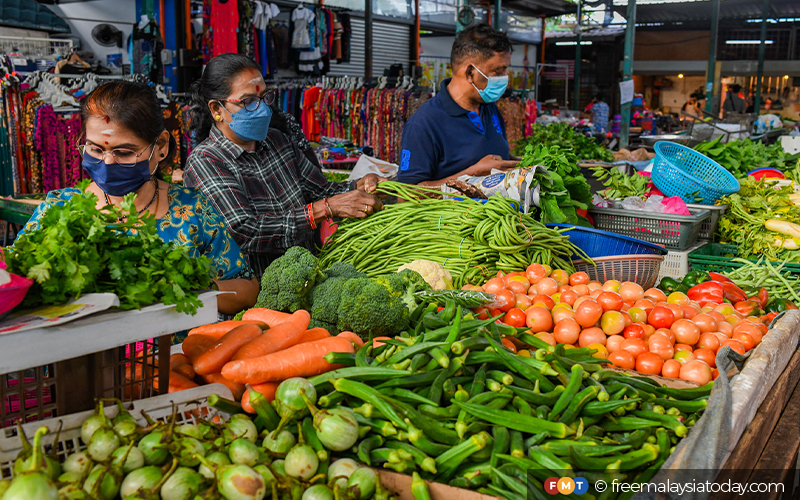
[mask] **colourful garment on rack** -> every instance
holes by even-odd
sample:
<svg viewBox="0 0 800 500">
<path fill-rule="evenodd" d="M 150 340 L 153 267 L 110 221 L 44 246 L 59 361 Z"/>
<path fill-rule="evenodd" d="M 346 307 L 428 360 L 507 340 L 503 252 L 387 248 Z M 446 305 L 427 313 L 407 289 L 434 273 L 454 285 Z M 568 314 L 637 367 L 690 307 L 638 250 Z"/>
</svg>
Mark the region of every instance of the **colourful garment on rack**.
<svg viewBox="0 0 800 500">
<path fill-rule="evenodd" d="M 204 64 L 207 64 L 214 55 L 212 22 L 212 9 L 214 0 L 203 0 L 203 24 L 201 50 L 202 52 Z"/>
<path fill-rule="evenodd" d="M 215 56 L 225 53 L 238 52 L 238 38 L 239 14 L 237 1 L 227 1 L 224 3 L 219 0 L 213 0 L 211 23 L 214 41 L 213 54 Z"/>
</svg>

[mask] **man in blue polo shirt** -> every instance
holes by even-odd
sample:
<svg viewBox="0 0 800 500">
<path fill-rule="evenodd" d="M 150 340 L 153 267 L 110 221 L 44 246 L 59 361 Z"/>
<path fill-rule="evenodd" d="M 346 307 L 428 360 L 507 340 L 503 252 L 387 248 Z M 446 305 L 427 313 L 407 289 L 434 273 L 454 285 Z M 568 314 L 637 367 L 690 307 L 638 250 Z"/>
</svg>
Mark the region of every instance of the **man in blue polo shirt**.
<svg viewBox="0 0 800 500">
<path fill-rule="evenodd" d="M 459 32 L 451 51 L 452 78 L 443 81 L 439 93 L 419 109 L 408 121 L 403 131 L 401 162 L 397 179 L 403 183 L 437 186 L 463 175 L 481 176 L 490 174 L 493 169 L 506 170 L 516 167 L 516 161 L 511 161 L 504 120 L 495 102 L 501 97 L 507 88 L 512 46 L 507 36 L 486 24 L 480 24 Z"/>
</svg>

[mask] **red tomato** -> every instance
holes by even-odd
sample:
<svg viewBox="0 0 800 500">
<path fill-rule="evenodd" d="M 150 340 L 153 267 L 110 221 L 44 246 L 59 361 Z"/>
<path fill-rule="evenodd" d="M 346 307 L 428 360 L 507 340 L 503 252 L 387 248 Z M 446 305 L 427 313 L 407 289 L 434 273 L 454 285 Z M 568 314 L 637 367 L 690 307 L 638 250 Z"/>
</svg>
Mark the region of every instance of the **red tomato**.
<svg viewBox="0 0 800 500">
<path fill-rule="evenodd" d="M 674 317 L 676 321 L 684 318 L 684 313 L 682 305 L 675 303 L 668 303 L 667 306 L 668 307 L 672 310 Z"/>
<path fill-rule="evenodd" d="M 622 316 L 624 321 L 624 325 L 627 327 L 633 323 L 633 321 L 631 317 L 627 312 L 623 311 L 620 312 Z"/>
<path fill-rule="evenodd" d="M 518 281 L 510 279 L 506 285 L 506 289 L 511 291 L 515 294 L 527 294 L 529 288 Z"/>
<path fill-rule="evenodd" d="M 675 350 L 669 340 L 660 335 L 654 335 L 648 343 L 648 347 L 651 352 L 656 354 L 663 360 L 672 359 L 675 353 Z"/>
<path fill-rule="evenodd" d="M 716 353 L 720 345 L 720 341 L 718 337 L 712 333 L 702 333 L 698 341 L 697 345 L 699 349 L 708 349 Z"/>
<path fill-rule="evenodd" d="M 536 304 L 538 302 L 543 303 L 547 309 L 551 310 L 555 306 L 555 302 L 550 296 L 546 295 L 542 295 L 534 294 L 532 297 L 529 292 L 529 297 L 531 297 L 532 304 Z M 531 286 L 531 291 L 533 288 Z"/>
<path fill-rule="evenodd" d="M 508 311 L 503 319 L 504 323 L 514 327 L 520 328 L 526 326 L 526 315 L 524 311 L 520 309 L 515 307 Z"/>
<path fill-rule="evenodd" d="M 661 328 L 670 328 L 675 320 L 675 316 L 673 312 L 669 307 L 663 306 L 657 306 L 652 309 L 648 315 L 648 323 L 658 329 Z"/>
<path fill-rule="evenodd" d="M 569 284 L 573 286 L 580 285 L 588 285 L 590 278 L 586 272 L 576 272 L 571 275 L 569 279 Z"/>
<path fill-rule="evenodd" d="M 650 288 L 644 292 L 644 298 L 649 299 L 654 302 L 665 301 L 667 300 L 667 296 L 664 292 L 657 288 Z"/>
<path fill-rule="evenodd" d="M 621 284 L 618 292 L 621 297 L 623 301 L 627 302 L 634 303 L 638 300 L 644 298 L 644 291 L 642 287 L 636 283 L 632 282 L 626 282 Z"/>
<path fill-rule="evenodd" d="M 544 267 L 541 264 L 535 263 L 529 266 L 526 270 L 525 276 L 529 281 L 531 285 L 536 285 L 539 281 L 547 276 L 547 273 Z"/>
<path fill-rule="evenodd" d="M 569 284 L 569 273 L 562 269 L 554 269 L 550 275 L 550 278 L 554 279 L 558 285 L 558 286 L 565 285 Z"/>
<path fill-rule="evenodd" d="M 675 351 L 678 352 L 682 351 L 693 352 L 693 347 L 689 345 L 681 343 L 676 343 L 674 346 Z"/>
<path fill-rule="evenodd" d="M 503 290 L 505 290 L 506 286 L 504 280 L 501 278 L 492 278 L 486 282 L 483 286 L 485 292 L 492 294 L 496 294 Z"/>
<path fill-rule="evenodd" d="M 707 333 L 717 331 L 717 322 L 713 317 L 708 314 L 700 313 L 693 317 L 692 320 L 697 326 L 700 329 L 701 333 Z"/>
<path fill-rule="evenodd" d="M 637 323 L 639 324 L 643 327 L 645 331 L 645 336 L 643 338 L 648 339 L 655 333 L 656 329 L 651 325 L 644 323 Z"/>
<path fill-rule="evenodd" d="M 700 348 L 701 349 L 696 349 L 693 353 L 696 359 L 706 362 L 711 368 L 716 367 L 715 360 L 716 353 L 710 349 Z"/>
<path fill-rule="evenodd" d="M 559 285 L 558 293 L 563 293 L 563 292 L 571 290 L 573 288 L 569 285 L 561 285 L 560 287 Z"/>
<path fill-rule="evenodd" d="M 742 343 L 738 340 L 732 339 L 721 342 L 721 347 L 728 346 L 733 350 L 738 353 L 744 355 L 746 351 Z"/>
<path fill-rule="evenodd" d="M 636 358 L 640 355 L 648 351 L 647 345 L 644 340 L 640 339 L 633 338 L 624 340 L 622 344 L 621 349 L 628 351 Z"/>
<path fill-rule="evenodd" d="M 552 331 L 553 325 L 553 321 L 552 316 L 549 310 L 545 308 L 536 306 L 532 306 L 525 311 L 526 317 L 526 325 L 536 332 L 548 332 Z"/>
<path fill-rule="evenodd" d="M 563 319 L 563 320 L 555 324 L 553 333 L 554 337 L 558 343 L 572 344 L 578 341 L 581 330 L 580 325 L 573 319 Z"/>
<path fill-rule="evenodd" d="M 537 294 L 542 295 L 550 295 L 554 294 L 558 292 L 558 285 L 556 281 L 552 278 L 547 277 L 542 279 L 536 283 L 535 287 Z"/>
<path fill-rule="evenodd" d="M 615 366 L 620 368 L 627 369 L 635 369 L 635 359 L 633 355 L 629 352 L 625 350 L 620 349 L 609 354 L 607 359 Z"/>
<path fill-rule="evenodd" d="M 668 378 L 678 378 L 680 375 L 681 363 L 673 359 L 665 360 L 663 367 L 661 375 Z"/>
<path fill-rule="evenodd" d="M 691 360 L 683 365 L 680 371 L 680 379 L 697 383 L 700 385 L 704 385 L 712 380 L 712 374 L 710 366 L 706 363 L 700 360 Z"/>
<path fill-rule="evenodd" d="M 626 326 L 623 332 L 623 337 L 627 339 L 632 338 L 636 338 L 643 339 L 645 336 L 645 329 L 641 325 L 637 324 L 633 324 Z"/>
<path fill-rule="evenodd" d="M 611 335 L 606 340 L 606 346 L 610 354 L 611 353 L 621 349 L 622 344 L 625 340 L 623 336 L 617 335 Z"/>
<path fill-rule="evenodd" d="M 733 327 L 728 323 L 724 321 L 723 321 L 717 324 L 718 331 L 717 329 L 717 331 L 723 335 L 729 338 L 732 336 L 733 332 Z"/>
<path fill-rule="evenodd" d="M 514 293 L 508 290 L 502 290 L 502 291 L 495 293 L 495 301 L 494 305 L 496 305 L 498 309 L 504 312 L 508 311 L 514 307 L 516 303 L 516 298 Z"/>
<path fill-rule="evenodd" d="M 568 306 L 564 305 L 564 307 L 555 307 L 552 312 L 553 318 L 554 323 L 558 323 L 563 320 L 568 319 L 573 319 L 575 315 L 572 309 Z"/>
<path fill-rule="evenodd" d="M 607 342 L 607 338 L 604 332 L 599 328 L 595 327 L 591 327 L 583 330 L 579 336 L 579 343 L 580 347 L 586 347 L 592 344 L 600 344 L 605 346 Z"/>
<path fill-rule="evenodd" d="M 675 334 L 669 329 L 664 328 L 660 328 L 655 331 L 653 335 L 662 335 L 669 340 L 671 345 L 674 345 L 676 341 Z"/>
<path fill-rule="evenodd" d="M 639 355 L 636 359 L 636 370 L 641 373 L 648 374 L 657 375 L 661 374 L 664 362 L 657 354 L 650 352 L 646 352 Z"/>
<path fill-rule="evenodd" d="M 691 320 L 683 319 L 678 319 L 673 324 L 670 329 L 675 333 L 676 341 L 683 344 L 693 345 L 697 343 L 700 337 L 700 330 Z"/>
<path fill-rule="evenodd" d="M 745 351 L 749 351 L 755 347 L 755 343 L 753 337 L 749 334 L 742 331 L 733 333 L 732 339 L 739 341 L 742 345 L 744 347 Z"/>
<path fill-rule="evenodd" d="M 697 315 L 699 311 L 699 309 L 694 306 L 689 304 L 690 305 L 683 305 L 683 310 L 684 318 L 687 319 L 691 319 Z"/>
<path fill-rule="evenodd" d="M 580 297 L 588 295 L 591 291 L 587 285 L 577 285 L 572 287 L 572 290 Z"/>
<path fill-rule="evenodd" d="M 585 300 L 575 307 L 575 319 L 582 327 L 587 328 L 594 326 L 599 321 L 603 314 L 603 309 L 595 300 Z"/>
<path fill-rule="evenodd" d="M 573 290 L 568 290 L 561 293 L 561 297 L 560 298 L 561 302 L 568 304 L 572 306 L 579 297 L 579 295 Z"/>
<path fill-rule="evenodd" d="M 641 322 L 643 323 L 647 321 L 647 313 L 641 308 L 633 306 L 627 310 L 627 312 L 633 322 L 637 323 Z"/>
<path fill-rule="evenodd" d="M 515 307 L 520 309 L 524 311 L 532 305 L 532 300 L 528 295 L 524 294 L 515 294 L 516 303 L 515 301 Z"/>
<path fill-rule="evenodd" d="M 556 346 L 557 344 L 552 334 L 544 332 L 539 332 L 534 335 L 534 336 L 547 343 L 553 346 Z"/>
<path fill-rule="evenodd" d="M 650 310 L 654 307 L 656 303 L 649 299 L 641 299 L 634 302 L 633 307 L 639 308 L 643 310 L 649 314 Z"/>
<path fill-rule="evenodd" d="M 617 293 L 608 291 L 604 291 L 597 297 L 597 302 L 603 307 L 604 311 L 617 311 L 621 310 L 623 303 L 621 296 Z"/>
<path fill-rule="evenodd" d="M 606 311 L 602 316 L 600 322 L 600 326 L 607 335 L 614 335 L 622 333 L 625 327 L 625 320 L 621 313 L 616 311 Z"/>
<path fill-rule="evenodd" d="M 717 368 L 713 368 L 712 371 L 712 380 L 716 380 L 719 375 L 719 371 Z"/>
<path fill-rule="evenodd" d="M 478 319 L 482 319 L 483 320 L 489 319 L 488 309 L 484 307 L 479 307 L 475 309 L 474 310 L 475 315 L 476 313 Z"/>
</svg>

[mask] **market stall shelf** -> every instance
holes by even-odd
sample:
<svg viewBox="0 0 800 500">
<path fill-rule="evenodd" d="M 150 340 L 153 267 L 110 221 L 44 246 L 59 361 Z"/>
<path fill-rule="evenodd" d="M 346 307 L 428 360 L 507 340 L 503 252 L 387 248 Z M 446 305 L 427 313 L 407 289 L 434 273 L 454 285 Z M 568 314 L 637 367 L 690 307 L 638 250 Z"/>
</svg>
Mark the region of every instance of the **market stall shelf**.
<svg viewBox="0 0 800 500">
<path fill-rule="evenodd" d="M 94 397 L 116 397 L 128 401 L 166 393 L 169 381 L 169 370 L 158 367 L 169 367 L 169 349 L 159 349 L 160 346 L 169 346 L 171 334 L 218 320 L 216 291 L 199 295 L 203 305 L 194 316 L 178 313 L 173 306 L 158 304 L 132 311 L 107 311 L 60 326 L 8 333 L 0 336 L 0 427 L 7 427 L 17 420 L 32 421 L 92 408 Z"/>
</svg>

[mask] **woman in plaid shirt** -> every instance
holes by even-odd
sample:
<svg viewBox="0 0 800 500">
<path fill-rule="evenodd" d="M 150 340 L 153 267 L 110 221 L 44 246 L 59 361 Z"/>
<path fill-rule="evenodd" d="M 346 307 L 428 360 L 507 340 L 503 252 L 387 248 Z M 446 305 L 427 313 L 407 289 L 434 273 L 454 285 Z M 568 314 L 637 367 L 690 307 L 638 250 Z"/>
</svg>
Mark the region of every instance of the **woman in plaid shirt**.
<svg viewBox="0 0 800 500">
<path fill-rule="evenodd" d="M 260 278 L 269 263 L 293 246 L 314 247 L 314 231 L 323 220 L 333 217 L 364 218 L 382 207 L 380 200 L 371 193 L 384 178 L 371 174 L 356 182 L 339 183 L 327 181 L 322 172 L 307 159 L 294 143 L 276 129 L 268 129 L 272 113 L 269 105 L 274 99 L 274 91 L 267 89 L 258 64 L 243 55 L 229 53 L 217 56 L 208 63 L 201 79 L 194 85 L 192 125 L 196 140 L 201 143 L 189 157 L 184 177 L 185 185 L 198 188 L 225 218 L 229 231 L 247 257 L 252 268 Z"/>
</svg>

